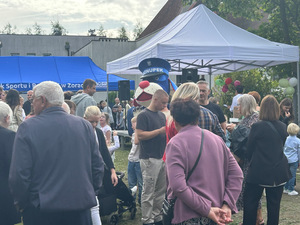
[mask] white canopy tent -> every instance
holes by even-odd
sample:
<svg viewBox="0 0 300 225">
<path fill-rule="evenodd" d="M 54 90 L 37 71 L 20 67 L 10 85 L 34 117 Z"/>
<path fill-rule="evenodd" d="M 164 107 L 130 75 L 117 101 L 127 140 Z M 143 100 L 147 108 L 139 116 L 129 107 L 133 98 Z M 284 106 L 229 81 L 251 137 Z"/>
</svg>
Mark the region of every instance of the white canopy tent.
<svg viewBox="0 0 300 225">
<path fill-rule="evenodd" d="M 294 62 L 299 62 L 299 47 L 280 43 L 273 42 L 253 34 L 234 25 L 223 19 L 211 11 L 203 5 L 199 6 L 189 11 L 178 16 L 151 39 L 139 48 L 123 57 L 111 62 L 107 63 L 107 73 L 112 74 L 140 74 L 138 67 L 139 63 L 144 59 L 153 57 L 162 58 L 169 61 L 171 65 L 171 69 L 170 74 L 180 75 L 182 69 L 189 68 L 198 68 L 198 75 L 214 75 L 227 73 L 237 71 L 242 71 L 261 67 L 265 67 Z M 299 64 L 297 64 L 297 76 L 299 82 Z M 300 111 L 298 103 L 298 119 Z M 298 83 L 298 96 L 300 91 Z"/>
</svg>

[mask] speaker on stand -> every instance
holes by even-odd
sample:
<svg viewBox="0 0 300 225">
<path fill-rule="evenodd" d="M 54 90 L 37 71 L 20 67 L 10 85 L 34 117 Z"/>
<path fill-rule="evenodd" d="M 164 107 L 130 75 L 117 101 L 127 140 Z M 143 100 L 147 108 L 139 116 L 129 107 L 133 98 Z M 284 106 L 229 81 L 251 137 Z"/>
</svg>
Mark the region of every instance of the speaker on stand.
<svg viewBox="0 0 300 225">
<path fill-rule="evenodd" d="M 178 86 L 183 83 L 190 82 L 194 82 L 194 83 L 198 82 L 199 78 L 198 71 L 197 69 L 182 69 L 182 75 L 177 75 L 177 84 Z"/>
<path fill-rule="evenodd" d="M 130 81 L 128 80 L 119 80 L 118 83 L 118 98 L 121 100 L 119 101 L 129 100 L 130 98 Z"/>
</svg>

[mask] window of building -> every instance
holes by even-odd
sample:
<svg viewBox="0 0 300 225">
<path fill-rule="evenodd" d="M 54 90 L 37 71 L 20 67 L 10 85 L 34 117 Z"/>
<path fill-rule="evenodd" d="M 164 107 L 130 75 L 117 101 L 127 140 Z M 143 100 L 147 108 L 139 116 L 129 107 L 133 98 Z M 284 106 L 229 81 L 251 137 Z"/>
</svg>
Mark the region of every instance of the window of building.
<svg viewBox="0 0 300 225">
<path fill-rule="evenodd" d="M 51 56 L 51 53 L 43 53 L 43 56 Z"/>
<path fill-rule="evenodd" d="M 36 53 L 27 53 L 27 56 L 36 56 Z"/>
<path fill-rule="evenodd" d="M 11 53 L 11 56 L 19 56 L 21 54 L 19 53 Z"/>
</svg>

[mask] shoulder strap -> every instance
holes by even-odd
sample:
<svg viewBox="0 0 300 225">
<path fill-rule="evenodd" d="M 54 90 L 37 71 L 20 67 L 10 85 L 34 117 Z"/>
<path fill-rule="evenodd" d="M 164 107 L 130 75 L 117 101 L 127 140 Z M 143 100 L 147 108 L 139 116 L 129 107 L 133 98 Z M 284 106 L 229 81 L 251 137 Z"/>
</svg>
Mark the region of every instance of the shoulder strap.
<svg viewBox="0 0 300 225">
<path fill-rule="evenodd" d="M 267 123 L 278 136 L 280 139 L 281 141 L 282 139 L 282 138 L 278 131 L 277 130 L 274 126 L 270 121 L 266 121 Z"/>
<path fill-rule="evenodd" d="M 192 174 L 198 163 L 201 155 L 202 153 L 204 138 L 204 133 L 203 129 L 201 129 L 202 131 L 202 135 L 201 142 L 200 151 L 198 155 L 197 159 L 192 169 L 188 174 L 188 176 L 186 180 L 187 182 L 188 180 Z"/>
</svg>

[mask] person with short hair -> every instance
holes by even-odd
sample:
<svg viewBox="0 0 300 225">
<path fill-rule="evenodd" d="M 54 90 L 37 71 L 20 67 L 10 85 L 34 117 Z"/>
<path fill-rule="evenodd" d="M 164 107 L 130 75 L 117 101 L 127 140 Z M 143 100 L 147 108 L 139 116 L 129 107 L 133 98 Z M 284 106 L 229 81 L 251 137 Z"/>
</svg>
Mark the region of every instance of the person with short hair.
<svg viewBox="0 0 300 225">
<path fill-rule="evenodd" d="M 235 91 L 235 95 L 232 100 L 232 103 L 230 107 L 230 111 L 233 112 L 234 108 L 235 107 L 236 107 L 238 103 L 237 102 L 239 97 L 242 96 L 242 95 L 244 88 L 242 85 L 238 85 L 234 88 L 236 89 Z"/>
<path fill-rule="evenodd" d="M 166 166 L 168 186 L 167 191 L 167 196 L 168 200 L 173 199 L 177 197 L 174 207 L 174 217 L 172 220 L 172 224 L 180 225 L 185 224 L 201 224 L 205 225 L 220 224 L 226 224 L 232 221 L 231 214 L 238 211 L 235 204 L 241 190 L 243 176 L 240 168 L 223 141 L 216 135 L 198 126 L 198 119 L 200 115 L 200 111 L 199 104 L 192 99 L 187 99 L 177 98 L 170 104 L 170 110 L 178 133 L 168 143 L 166 149 Z M 187 181 L 186 179 L 194 166 L 200 153 L 201 145 L 202 151 L 199 160 L 194 170 Z"/>
<path fill-rule="evenodd" d="M 297 168 L 299 167 L 300 153 L 300 139 L 296 136 L 299 132 L 300 129 L 298 125 L 294 123 L 290 123 L 287 128 L 287 131 L 289 135 L 286 140 L 284 148 L 284 153 L 288 160 L 290 172 L 291 172 L 292 177 L 285 185 L 283 193 L 285 193 L 289 195 L 298 195 L 298 192 L 294 189 L 296 177 Z"/>
<path fill-rule="evenodd" d="M 123 110 L 122 105 L 118 105 L 118 108 L 116 116 L 116 129 L 119 130 L 123 130 L 125 129 L 124 116 L 123 118 L 124 113 L 123 115 Z"/>
<path fill-rule="evenodd" d="M 141 196 L 143 183 L 142 174 L 140 166 L 140 158 L 139 160 L 140 147 L 138 138 L 135 137 L 135 133 L 133 133 L 132 136 L 131 143 L 132 141 L 132 146 L 130 152 L 128 156 L 128 184 L 130 189 L 134 188 L 136 185 L 138 188 L 139 193 L 138 196 L 138 201 L 141 206 Z M 137 117 L 133 117 L 131 120 L 132 128 L 135 132 L 136 129 Z"/>
<path fill-rule="evenodd" d="M 256 91 L 252 91 L 247 94 L 254 96 L 253 97 L 255 98 L 257 106 L 256 104 L 256 111 L 259 112 L 260 111 L 260 107 L 259 104 L 261 100 L 261 98 L 260 94 Z"/>
<path fill-rule="evenodd" d="M 224 116 L 224 114 L 222 110 L 218 105 L 213 103 L 208 100 L 208 96 L 209 96 L 211 92 L 209 88 L 209 84 L 205 81 L 198 81 L 197 84 L 199 88 L 200 94 L 199 102 L 201 106 L 208 109 L 215 114 L 218 118 L 220 124 L 225 134 L 226 132 L 226 120 Z"/>
<path fill-rule="evenodd" d="M 188 83 L 181 84 L 174 93 L 172 97 L 171 102 L 172 102 L 178 98 L 189 99 L 191 99 L 199 104 L 199 109 L 200 107 L 200 114 L 198 119 L 199 123 L 198 124 L 200 128 L 206 129 L 212 132 L 221 137 L 224 141 L 225 142 L 226 140 L 224 132 L 220 125 L 220 124 L 216 115 L 211 112 L 210 110 L 205 108 L 200 105 L 199 102 L 200 95 L 200 91 L 198 85 L 192 82 L 186 82 Z M 172 116 L 169 116 L 169 117 L 166 124 L 166 138 L 167 142 L 178 133 L 177 132 Z M 163 161 L 166 157 L 164 153 Z"/>
<path fill-rule="evenodd" d="M 266 189 L 267 209 L 267 224 L 275 225 L 279 223 L 280 204 L 283 191 L 284 185 L 291 177 L 288 167 L 288 162 L 286 157 L 283 152 L 283 148 L 287 137 L 286 125 L 280 121 L 279 122 L 280 110 L 279 105 L 275 97 L 271 95 L 266 95 L 261 102 L 259 117 L 260 121 L 253 124 L 251 128 L 247 143 L 246 158 L 250 163 L 247 175 L 245 178 L 246 184 L 245 183 L 244 202 L 243 225 L 252 225 L 256 223 L 258 204 L 261 198 L 264 189 Z"/>
<path fill-rule="evenodd" d="M 30 89 L 27 93 L 27 99 L 23 106 L 23 108 L 25 112 L 26 116 L 31 112 L 31 107 L 32 99 L 33 91 L 31 90 Z"/>
<path fill-rule="evenodd" d="M 136 134 L 140 144 L 140 163 L 143 180 L 143 190 L 141 200 L 142 221 L 144 225 L 149 224 L 162 225 L 162 205 L 166 189 L 165 170 L 165 165 L 162 159 L 165 150 L 166 142 L 166 136 L 165 129 L 166 119 L 165 115 L 161 112 L 167 105 L 169 97 L 165 90 L 159 89 L 153 95 L 150 105 L 141 112 L 137 117 L 137 121 Z"/>
<path fill-rule="evenodd" d="M 97 106 L 97 104 L 93 97 L 92 97 L 96 91 L 96 83 L 94 80 L 90 79 L 86 79 L 83 83 L 83 92 L 75 95 L 71 97 L 71 101 L 73 101 L 76 105 L 76 115 L 82 117 L 83 117 L 85 111 L 87 107 L 92 105 Z"/>
<path fill-rule="evenodd" d="M 11 193 L 9 189 L 8 179 L 13 147 L 15 135 L 15 132 L 8 129 L 7 128 L 9 125 L 11 119 L 12 111 L 10 107 L 5 102 L 1 101 L 0 102 L 0 161 L 0 219 L 0 224 L 7 225 L 13 225 L 21 222 L 21 217 L 19 213 L 14 205 L 14 201 Z"/>
<path fill-rule="evenodd" d="M 20 126 L 16 135 L 14 145 L 9 177 L 9 182 L 15 202 L 23 212 L 23 221 L 24 225 L 58 224 L 91 225 L 90 208 L 96 205 L 96 196 L 102 183 L 104 165 L 95 136 L 93 129 L 90 123 L 82 118 L 68 114 L 61 107 L 64 100 L 63 90 L 59 84 L 51 81 L 45 81 L 35 86 L 33 90 L 33 106 L 36 116 L 24 121 Z"/>
</svg>

